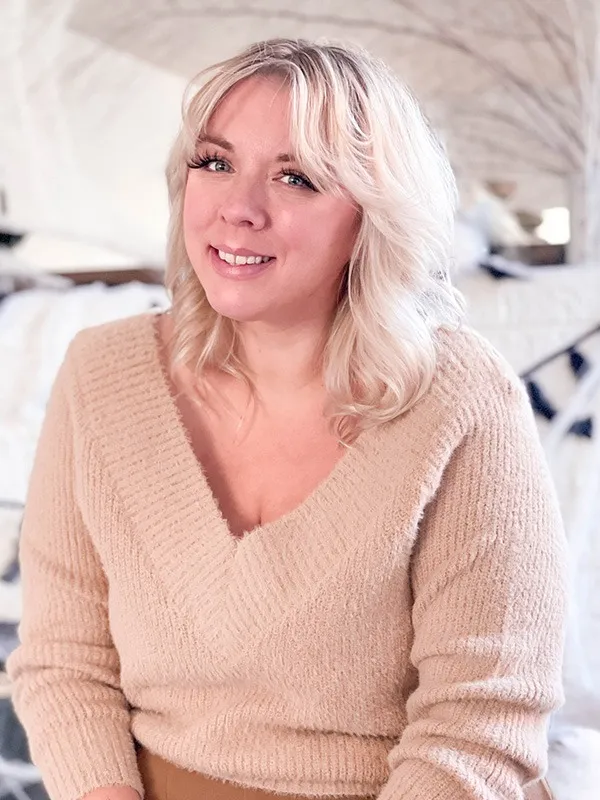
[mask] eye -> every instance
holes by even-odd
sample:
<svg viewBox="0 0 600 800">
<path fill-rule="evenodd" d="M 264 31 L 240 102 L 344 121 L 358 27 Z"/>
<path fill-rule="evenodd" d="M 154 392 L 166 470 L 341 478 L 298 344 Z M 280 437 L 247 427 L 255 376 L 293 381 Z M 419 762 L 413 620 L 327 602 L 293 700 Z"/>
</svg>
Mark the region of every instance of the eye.
<svg viewBox="0 0 600 800">
<path fill-rule="evenodd" d="M 206 154 L 195 156 L 188 164 L 189 169 L 201 169 L 213 172 L 228 172 L 232 169 L 228 162 L 216 154 Z"/>
<path fill-rule="evenodd" d="M 228 163 L 220 159 L 211 159 L 206 162 L 204 166 L 208 171 L 221 172 L 227 172 L 230 168 Z"/>
<path fill-rule="evenodd" d="M 316 188 L 306 176 L 299 172 L 290 170 L 282 170 L 282 178 L 283 182 L 292 187 L 305 188 L 309 189 L 313 191 L 317 191 Z"/>
</svg>

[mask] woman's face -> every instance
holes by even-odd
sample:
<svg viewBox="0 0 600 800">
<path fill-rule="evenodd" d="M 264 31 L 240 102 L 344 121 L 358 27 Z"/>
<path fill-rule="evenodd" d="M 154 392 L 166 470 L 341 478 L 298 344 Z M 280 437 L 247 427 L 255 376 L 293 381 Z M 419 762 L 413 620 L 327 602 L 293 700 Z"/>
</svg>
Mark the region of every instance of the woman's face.
<svg viewBox="0 0 600 800">
<path fill-rule="evenodd" d="M 359 212 L 350 201 L 316 191 L 295 160 L 290 141 L 289 93 L 280 80 L 273 78 L 252 78 L 240 83 L 227 95 L 213 115 L 204 136 L 198 142 L 194 167 L 189 170 L 185 193 L 183 221 L 185 242 L 190 261 L 212 307 L 220 314 L 239 321 L 262 321 L 287 326 L 311 320 L 325 321 L 335 306 L 340 278 L 352 252 L 359 225 Z"/>
</svg>

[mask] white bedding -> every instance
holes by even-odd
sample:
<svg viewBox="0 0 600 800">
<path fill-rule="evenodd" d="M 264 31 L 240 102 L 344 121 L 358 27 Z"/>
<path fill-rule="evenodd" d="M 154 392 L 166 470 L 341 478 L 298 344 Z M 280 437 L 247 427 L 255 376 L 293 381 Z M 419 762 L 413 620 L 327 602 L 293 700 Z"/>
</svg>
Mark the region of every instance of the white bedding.
<svg viewBox="0 0 600 800">
<path fill-rule="evenodd" d="M 161 287 L 134 282 L 111 288 L 98 283 L 63 290 L 37 289 L 16 292 L 0 302 L 0 363 L 2 370 L 0 385 L 0 575 L 5 576 L 0 581 L 0 624 L 18 622 L 21 607 L 18 577 L 11 566 L 15 558 L 20 516 L 19 504 L 24 502 L 38 435 L 52 383 L 71 339 L 82 328 L 146 311 L 155 306 L 163 307 L 167 305 L 166 291 Z M 0 629 L 0 660 L 3 660 L 3 647 L 9 647 L 8 631 Z"/>
</svg>

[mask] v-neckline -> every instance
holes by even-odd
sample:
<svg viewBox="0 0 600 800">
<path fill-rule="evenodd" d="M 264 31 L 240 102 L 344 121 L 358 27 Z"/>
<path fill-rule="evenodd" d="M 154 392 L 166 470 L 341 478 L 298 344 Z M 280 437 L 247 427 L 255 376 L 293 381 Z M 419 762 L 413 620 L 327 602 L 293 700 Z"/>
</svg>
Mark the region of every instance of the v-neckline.
<svg viewBox="0 0 600 800">
<path fill-rule="evenodd" d="M 336 462 L 324 478 L 293 508 L 274 519 L 254 526 L 239 536 L 233 533 L 208 480 L 202 464 L 195 452 L 190 432 L 184 420 L 173 391 L 174 387 L 168 373 L 165 348 L 158 328 L 160 313 L 149 313 L 148 318 L 150 324 L 151 350 L 154 357 L 152 365 L 156 379 L 157 395 L 162 411 L 158 424 L 166 425 L 172 433 L 182 469 L 188 470 L 202 489 L 202 496 L 208 499 L 211 513 L 218 526 L 236 548 L 251 538 L 264 535 L 274 528 L 292 525 L 300 518 L 310 517 L 313 510 L 333 499 L 332 494 L 336 497 L 343 491 L 348 474 L 353 472 L 357 455 L 371 439 L 376 439 L 376 429 L 369 429 L 361 433 Z"/>
<path fill-rule="evenodd" d="M 255 527 L 240 540 L 234 539 L 195 454 L 175 401 L 160 350 L 156 314 L 148 312 L 115 329 L 114 338 L 105 345 L 118 351 L 120 368 L 105 375 L 102 398 L 111 398 L 96 407 L 91 399 L 89 412 L 102 422 L 101 445 L 108 478 L 122 507 L 130 534 L 140 546 L 167 601 L 197 625 L 197 647 L 208 647 L 214 658 L 228 660 L 259 638 L 295 603 L 315 592 L 356 548 L 365 545 L 364 538 L 375 525 L 386 531 L 385 512 L 394 496 L 399 452 L 394 423 L 364 432 L 311 493 L 291 511 L 266 524 Z"/>
</svg>

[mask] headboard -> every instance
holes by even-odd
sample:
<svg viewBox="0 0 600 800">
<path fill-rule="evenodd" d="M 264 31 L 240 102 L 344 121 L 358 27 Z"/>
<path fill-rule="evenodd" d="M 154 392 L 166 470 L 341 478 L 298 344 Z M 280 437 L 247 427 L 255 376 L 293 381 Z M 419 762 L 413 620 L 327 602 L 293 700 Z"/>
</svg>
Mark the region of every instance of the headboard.
<svg viewBox="0 0 600 800">
<path fill-rule="evenodd" d="M 112 269 L 101 270 L 97 269 L 91 270 L 83 270 L 69 271 L 53 273 L 61 277 L 69 278 L 76 285 L 87 284 L 99 281 L 108 285 L 118 285 L 130 282 L 135 281 L 147 284 L 162 284 L 164 279 L 164 272 L 158 268 L 144 267 L 138 267 L 136 268 Z"/>
<path fill-rule="evenodd" d="M 0 263 L 0 298 L 13 293 L 35 288 L 58 289 L 63 289 L 75 286 L 82 286 L 94 283 L 101 283 L 107 286 L 119 286 L 135 282 L 151 286 L 163 286 L 164 272 L 160 269 L 153 267 L 137 267 L 78 270 L 41 271 L 25 269 L 19 267 L 2 269 Z"/>
</svg>

